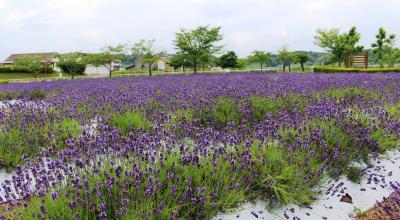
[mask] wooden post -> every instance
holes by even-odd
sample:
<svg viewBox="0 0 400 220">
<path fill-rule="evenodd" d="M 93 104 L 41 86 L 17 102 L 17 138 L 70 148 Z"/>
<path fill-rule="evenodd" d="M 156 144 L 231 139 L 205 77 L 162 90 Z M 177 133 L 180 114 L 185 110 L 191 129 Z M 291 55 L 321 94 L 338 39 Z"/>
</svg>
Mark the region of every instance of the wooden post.
<svg viewBox="0 0 400 220">
<path fill-rule="evenodd" d="M 365 69 L 368 69 L 369 64 L 368 61 L 368 56 L 369 56 L 368 52 L 365 52 Z"/>
</svg>

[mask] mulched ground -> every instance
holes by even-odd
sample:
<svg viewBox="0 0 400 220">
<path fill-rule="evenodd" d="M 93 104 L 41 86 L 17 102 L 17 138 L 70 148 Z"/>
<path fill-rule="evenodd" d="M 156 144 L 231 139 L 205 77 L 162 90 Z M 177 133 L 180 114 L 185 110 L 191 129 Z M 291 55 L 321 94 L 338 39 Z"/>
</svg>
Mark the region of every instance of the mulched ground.
<svg viewBox="0 0 400 220">
<path fill-rule="evenodd" d="M 400 206 L 397 201 L 400 201 L 400 193 L 398 192 L 390 195 L 386 200 L 381 203 L 376 205 L 372 208 L 366 211 L 365 216 L 363 216 L 357 217 L 356 220 L 389 220 L 400 219 Z"/>
</svg>

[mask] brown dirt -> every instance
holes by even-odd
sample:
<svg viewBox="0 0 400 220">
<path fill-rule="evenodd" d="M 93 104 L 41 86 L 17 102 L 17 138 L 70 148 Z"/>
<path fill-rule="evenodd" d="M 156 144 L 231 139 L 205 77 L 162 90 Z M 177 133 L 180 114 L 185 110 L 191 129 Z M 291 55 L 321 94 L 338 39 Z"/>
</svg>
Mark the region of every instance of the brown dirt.
<svg viewBox="0 0 400 220">
<path fill-rule="evenodd" d="M 400 199 L 400 193 L 392 193 L 386 200 L 381 203 L 384 206 L 389 207 L 393 210 L 390 214 L 386 212 L 385 211 L 380 205 L 376 205 L 372 208 L 366 211 L 365 215 L 360 215 L 355 219 L 358 220 L 389 220 L 396 219 L 396 214 L 400 216 L 400 206 L 399 206 L 394 202 L 393 198 L 395 198 Z"/>
</svg>

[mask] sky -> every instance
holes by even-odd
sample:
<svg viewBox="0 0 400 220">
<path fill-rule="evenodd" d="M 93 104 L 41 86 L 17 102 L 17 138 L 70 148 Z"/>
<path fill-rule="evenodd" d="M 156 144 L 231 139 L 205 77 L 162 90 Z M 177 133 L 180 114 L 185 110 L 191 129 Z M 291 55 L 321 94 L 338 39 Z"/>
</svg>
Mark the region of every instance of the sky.
<svg viewBox="0 0 400 220">
<path fill-rule="evenodd" d="M 326 29 L 338 28 L 342 31 L 346 31 L 355 25 L 361 33 L 362 37 L 361 44 L 369 48 L 379 27 L 383 27 L 390 33 L 394 33 L 400 36 L 400 0 L 240 0 L 59 0 L 0 0 L 0 61 L 12 53 L 47 52 L 96 52 L 105 45 L 115 45 L 119 43 L 131 43 L 143 39 L 155 39 L 158 48 L 169 53 L 174 52 L 173 40 L 176 32 L 182 28 L 191 29 L 200 25 L 221 26 L 221 31 L 224 36 L 222 43 L 225 50 L 233 50 L 241 56 L 245 56 L 255 49 L 275 52 L 283 46 L 287 46 L 290 50 L 322 51 L 313 43 L 315 32 L 318 28 Z"/>
</svg>

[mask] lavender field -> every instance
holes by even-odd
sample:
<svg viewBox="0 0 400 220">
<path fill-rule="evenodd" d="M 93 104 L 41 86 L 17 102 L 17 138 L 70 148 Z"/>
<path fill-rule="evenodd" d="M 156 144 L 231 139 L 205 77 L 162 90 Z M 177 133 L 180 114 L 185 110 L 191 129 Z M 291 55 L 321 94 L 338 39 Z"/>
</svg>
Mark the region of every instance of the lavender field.
<svg viewBox="0 0 400 220">
<path fill-rule="evenodd" d="M 370 163 L 380 155 L 400 147 L 400 73 L 373 74 L 355 73 L 326 74 L 252 73 L 233 74 L 205 74 L 146 77 L 121 77 L 109 79 L 89 79 L 35 83 L 0 85 L 0 219 L 210 219 L 219 214 L 240 207 L 244 202 L 262 200 L 271 210 L 287 205 L 307 206 L 316 202 L 322 195 L 320 189 L 327 179 L 345 178 L 358 184 L 366 173 L 362 168 L 354 166 L 354 162 Z M 399 209 L 384 206 L 385 213 L 394 219 L 399 218 Z M 387 183 L 391 192 L 400 193 L 399 182 Z"/>
</svg>

